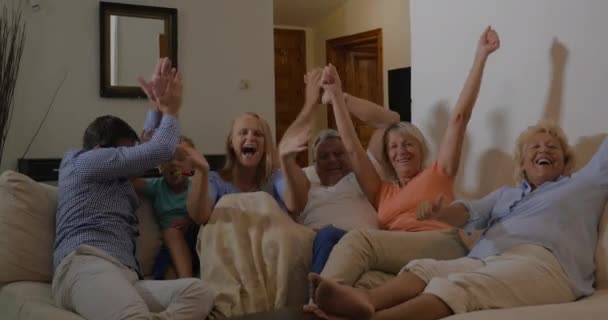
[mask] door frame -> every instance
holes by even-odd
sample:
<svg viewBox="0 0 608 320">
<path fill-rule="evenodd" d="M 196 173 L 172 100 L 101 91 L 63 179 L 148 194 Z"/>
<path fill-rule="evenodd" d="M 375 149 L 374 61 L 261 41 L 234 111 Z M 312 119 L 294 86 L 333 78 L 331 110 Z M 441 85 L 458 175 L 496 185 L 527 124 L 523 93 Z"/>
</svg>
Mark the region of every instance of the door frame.
<svg viewBox="0 0 608 320">
<path fill-rule="evenodd" d="M 378 63 L 377 74 L 377 83 L 379 95 L 379 104 L 384 107 L 384 79 L 383 58 L 382 35 L 382 28 L 376 29 L 341 37 L 326 40 L 326 63 L 333 63 L 339 71 L 344 69 L 347 62 L 345 56 L 340 53 L 350 48 L 355 48 L 367 44 L 374 44 L 376 48 L 377 59 Z M 327 113 L 328 127 L 335 126 L 335 123 L 331 124 L 329 122 L 331 118 L 331 108 L 328 108 Z"/>
</svg>

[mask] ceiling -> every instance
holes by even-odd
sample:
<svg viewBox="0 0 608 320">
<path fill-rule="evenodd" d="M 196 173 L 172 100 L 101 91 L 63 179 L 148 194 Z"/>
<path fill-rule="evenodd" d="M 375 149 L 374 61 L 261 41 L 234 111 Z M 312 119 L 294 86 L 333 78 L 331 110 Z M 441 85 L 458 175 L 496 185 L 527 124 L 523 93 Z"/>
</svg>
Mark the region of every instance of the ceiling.
<svg viewBox="0 0 608 320">
<path fill-rule="evenodd" d="M 346 2 L 348 0 L 273 0 L 274 10 L 274 25 L 284 25 L 304 27 L 309 27 L 313 25 L 320 19 L 328 14 L 334 9 Z"/>
</svg>

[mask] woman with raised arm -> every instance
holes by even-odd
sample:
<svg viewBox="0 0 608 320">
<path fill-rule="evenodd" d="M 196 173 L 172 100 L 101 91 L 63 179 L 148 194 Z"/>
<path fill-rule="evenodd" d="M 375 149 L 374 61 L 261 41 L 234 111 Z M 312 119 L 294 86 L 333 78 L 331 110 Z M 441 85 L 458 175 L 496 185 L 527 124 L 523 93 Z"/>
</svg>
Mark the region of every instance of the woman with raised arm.
<svg viewBox="0 0 608 320">
<path fill-rule="evenodd" d="M 498 34 L 489 26 L 482 34 L 477 45 L 474 62 L 458 100 L 452 112 L 445 135 L 439 147 L 437 159 L 429 165 L 425 166 L 428 155 L 426 140 L 418 128 L 410 123 L 397 123 L 387 128 L 382 138 L 382 151 L 385 163 L 389 165 L 394 182 L 382 181 L 357 137 L 344 100 L 339 77 L 333 66 L 325 67 L 323 86 L 333 105 L 337 126 L 348 154 L 359 184 L 369 200 L 377 208 L 380 226 L 387 231 L 367 230 L 358 230 L 348 233 L 334 248 L 322 273 L 324 277 L 337 280 L 349 285 L 355 285 L 367 271 L 381 271 L 383 280 L 396 275 L 403 265 L 416 258 L 428 258 L 449 259 L 461 257 L 467 253 L 467 249 L 457 230 L 444 222 L 432 220 L 418 221 L 415 214 L 416 208 L 422 201 L 433 200 L 440 194 L 448 201 L 453 200 L 453 184 L 458 171 L 465 132 L 480 88 L 484 68 L 489 55 L 499 48 Z"/>
</svg>

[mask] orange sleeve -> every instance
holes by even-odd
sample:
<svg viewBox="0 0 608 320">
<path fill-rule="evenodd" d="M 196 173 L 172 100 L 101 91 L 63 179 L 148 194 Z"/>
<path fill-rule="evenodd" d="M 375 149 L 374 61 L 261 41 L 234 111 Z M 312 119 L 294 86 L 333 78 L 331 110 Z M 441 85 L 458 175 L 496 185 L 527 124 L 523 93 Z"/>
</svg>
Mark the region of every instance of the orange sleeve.
<svg viewBox="0 0 608 320">
<path fill-rule="evenodd" d="M 393 183 L 382 181 L 379 190 L 376 195 L 376 198 L 374 204 L 377 210 L 378 208 L 379 210 L 380 204 L 385 198 L 386 198 L 387 194 L 391 192 L 395 187 L 395 183 Z"/>
</svg>

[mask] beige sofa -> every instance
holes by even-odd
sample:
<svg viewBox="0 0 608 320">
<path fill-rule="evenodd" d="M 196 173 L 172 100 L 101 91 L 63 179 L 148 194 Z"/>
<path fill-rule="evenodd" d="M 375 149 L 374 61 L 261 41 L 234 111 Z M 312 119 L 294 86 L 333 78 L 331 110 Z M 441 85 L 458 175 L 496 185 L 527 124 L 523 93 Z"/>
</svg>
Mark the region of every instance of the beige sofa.
<svg viewBox="0 0 608 320">
<path fill-rule="evenodd" d="M 604 213 L 600 225 L 600 234 L 598 244 L 596 251 L 596 290 L 593 295 L 575 302 L 563 304 L 513 308 L 481 311 L 451 316 L 444 319 L 448 320 L 484 320 L 488 319 L 497 320 L 528 320 L 568 320 L 572 319 L 583 320 L 603 320 L 608 319 L 608 207 Z M 355 283 L 355 287 L 366 288 L 376 287 L 394 276 L 377 270 L 371 270 L 361 276 L 362 277 Z"/>
<path fill-rule="evenodd" d="M 608 206 L 607 206 L 600 223 L 599 231 L 599 239 L 596 251 L 596 287 L 597 289 L 593 295 L 575 302 L 565 304 L 530 307 L 481 311 L 452 316 L 444 319 L 455 320 L 511 320 L 515 319 L 520 320 L 528 319 L 541 320 L 545 319 L 550 320 L 567 320 L 571 319 L 586 320 L 604 320 L 608 319 Z M 373 287 L 384 282 L 393 276 L 376 270 L 372 270 L 362 276 L 358 283 L 354 284 L 358 287 L 367 288 Z M 318 176 L 313 165 L 303 169 L 309 180 L 314 181 L 318 181 Z"/>
<path fill-rule="evenodd" d="M 8 171 L 0 175 L 0 319 L 63 319 L 74 320 L 82 318 L 75 314 L 56 307 L 51 295 L 50 282 L 52 275 L 52 256 L 54 233 L 54 221 L 56 202 L 56 188 L 38 183 L 18 173 Z M 566 304 L 483 311 L 449 317 L 450 320 L 505 319 L 565 320 L 569 319 L 592 320 L 608 319 L 608 214 L 604 214 L 602 219 L 596 257 L 597 265 L 597 291 L 591 296 L 576 302 Z M 154 257 L 160 245 L 160 235 L 149 204 L 144 202 L 139 211 L 140 229 L 137 252 L 144 274 L 150 275 Z"/>
<path fill-rule="evenodd" d="M 584 320 L 603 320 L 608 319 L 608 205 L 601 219 L 599 226 L 599 237 L 597 245 L 595 257 L 596 261 L 596 290 L 593 295 L 571 303 L 530 307 L 522 307 L 509 309 L 487 310 L 452 316 L 445 319 L 454 320 L 480 320 L 484 319 L 501 320 L 522 320 L 526 319 L 543 320 L 567 320 L 571 319 Z"/>
<path fill-rule="evenodd" d="M 11 171 L 6 171 L 0 177 L 0 320 L 19 319 L 58 319 L 72 320 L 84 319 L 73 313 L 56 307 L 51 294 L 50 282 L 52 278 L 52 259 L 56 202 L 56 188 L 48 185 L 36 182 L 21 174 Z M 138 212 L 140 223 L 140 236 L 137 243 L 138 258 L 144 275 L 151 275 L 155 256 L 161 244 L 160 231 L 154 219 L 153 212 L 148 202 L 143 202 Z"/>
</svg>

